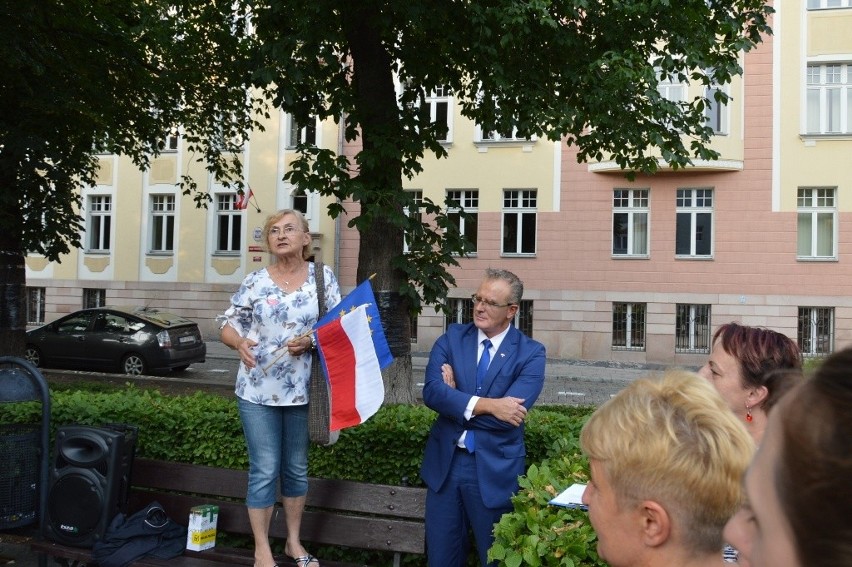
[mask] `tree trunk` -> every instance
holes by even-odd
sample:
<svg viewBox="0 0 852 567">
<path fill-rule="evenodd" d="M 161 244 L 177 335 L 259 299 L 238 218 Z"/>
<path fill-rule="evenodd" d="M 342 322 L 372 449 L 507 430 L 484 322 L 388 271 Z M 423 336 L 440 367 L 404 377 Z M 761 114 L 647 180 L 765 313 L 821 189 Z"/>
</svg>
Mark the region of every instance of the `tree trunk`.
<svg viewBox="0 0 852 567">
<path fill-rule="evenodd" d="M 374 274 L 373 284 L 384 329 L 395 362 L 384 371 L 386 403 L 412 403 L 416 400 L 411 366 L 410 323 L 407 300 L 398 292 L 406 277 L 402 271 L 393 268 L 391 259 L 403 252 L 403 229 L 389 222 L 388 216 L 370 212 L 393 206 L 396 214 L 402 214 L 402 208 L 397 200 L 380 196 L 402 191 L 402 162 L 397 140 L 402 135 L 394 86 L 391 57 L 385 50 L 374 23 L 381 17 L 375 5 L 352 2 L 343 11 L 343 28 L 350 46 L 354 71 L 353 79 L 356 92 L 355 114 L 360 126 L 363 155 L 370 156 L 359 164 L 358 180 L 368 190 L 363 193 L 372 197 L 361 198 L 362 214 L 371 215 L 368 225 L 360 227 L 360 242 L 357 278 L 360 282 Z"/>
<path fill-rule="evenodd" d="M 0 185 L 3 189 L 0 205 L 4 217 L 2 226 L 16 228 L 16 230 L 0 230 L 0 294 L 0 355 L 24 356 L 26 321 L 26 298 L 25 267 L 20 235 L 21 226 L 20 217 L 20 205 L 17 201 L 14 179 L 7 179 L 0 180 Z"/>
</svg>

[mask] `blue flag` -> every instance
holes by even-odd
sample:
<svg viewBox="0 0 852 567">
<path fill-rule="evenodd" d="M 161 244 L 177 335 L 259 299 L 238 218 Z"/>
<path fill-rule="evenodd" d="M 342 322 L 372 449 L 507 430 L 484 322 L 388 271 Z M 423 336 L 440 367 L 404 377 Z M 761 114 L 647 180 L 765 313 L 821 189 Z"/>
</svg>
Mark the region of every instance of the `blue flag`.
<svg viewBox="0 0 852 567">
<path fill-rule="evenodd" d="M 388 366 L 393 360 L 382 326 L 376 301 L 369 278 L 359 285 L 341 300 L 339 304 L 318 321 L 314 328 L 315 330 L 326 324 L 331 322 L 363 305 L 367 306 L 366 311 L 372 338 L 379 364 L 382 369 Z"/>
</svg>

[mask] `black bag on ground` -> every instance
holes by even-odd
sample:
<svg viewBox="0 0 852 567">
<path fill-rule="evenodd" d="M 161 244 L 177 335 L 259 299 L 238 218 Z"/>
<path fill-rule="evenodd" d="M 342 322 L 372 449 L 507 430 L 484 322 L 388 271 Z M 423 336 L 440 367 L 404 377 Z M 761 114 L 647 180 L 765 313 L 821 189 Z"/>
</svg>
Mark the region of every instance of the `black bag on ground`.
<svg viewBox="0 0 852 567">
<path fill-rule="evenodd" d="M 161 505 L 157 502 L 153 502 L 143 509 L 129 516 L 117 514 L 107 528 L 104 538 L 94 544 L 92 554 L 94 560 L 102 567 L 124 567 L 141 558 L 148 556 L 160 559 L 170 559 L 182 554 L 186 546 L 187 528 L 176 523 L 168 517 Z"/>
</svg>

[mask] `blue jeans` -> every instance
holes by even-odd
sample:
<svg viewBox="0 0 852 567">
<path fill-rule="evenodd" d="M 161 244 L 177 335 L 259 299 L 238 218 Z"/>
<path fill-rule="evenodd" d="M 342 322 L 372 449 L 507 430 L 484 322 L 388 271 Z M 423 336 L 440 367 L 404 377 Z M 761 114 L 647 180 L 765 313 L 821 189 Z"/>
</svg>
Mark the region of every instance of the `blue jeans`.
<svg viewBox="0 0 852 567">
<path fill-rule="evenodd" d="M 285 497 L 297 497 L 306 495 L 308 487 L 307 477 L 309 440 L 308 429 L 308 406 L 265 406 L 238 398 L 238 406 L 248 449 L 249 468 L 246 504 L 249 508 L 268 508 L 276 502 L 278 486 L 275 481 L 280 482 L 280 494 Z"/>
</svg>

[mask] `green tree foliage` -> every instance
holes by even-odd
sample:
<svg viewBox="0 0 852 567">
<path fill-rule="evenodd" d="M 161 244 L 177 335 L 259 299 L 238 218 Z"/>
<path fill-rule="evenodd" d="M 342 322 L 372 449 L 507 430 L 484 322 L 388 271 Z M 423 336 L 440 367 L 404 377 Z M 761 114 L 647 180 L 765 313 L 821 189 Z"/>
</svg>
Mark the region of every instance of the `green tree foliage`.
<svg viewBox="0 0 852 567">
<path fill-rule="evenodd" d="M 454 281 L 449 271 L 466 245 L 445 214 L 444 203 L 414 203 L 402 189 L 402 179 L 419 173 L 425 152 L 446 156 L 441 126 L 431 123 L 423 101 L 436 87 L 449 87 L 464 115 L 491 131 L 515 128 L 520 136 L 537 136 L 577 145 L 580 160 L 611 159 L 630 172 L 653 172 L 658 167 L 655 150 L 674 167 L 717 156 L 708 146 L 711 132 L 704 123 L 705 98 L 676 103 L 663 98 L 656 89 L 659 80 L 725 83 L 741 72 L 740 57 L 770 31 L 767 19 L 772 10 L 761 0 L 571 0 L 516 0 L 409 2 L 318 0 L 235 0 L 224 2 L 137 0 L 94 3 L 84 0 L 13 3 L 3 0 L 0 61 L 3 92 L 0 133 L 1 265 L 0 284 L 22 286 L 22 253 L 39 250 L 54 258 L 79 242 L 79 183 L 92 183 L 95 175 L 93 153 L 99 149 L 130 154 L 142 167 L 157 150 L 164 132 L 178 124 L 186 129 L 190 148 L 218 178 L 240 184 L 241 169 L 223 141 L 237 141 L 272 108 L 292 112 L 298 123 L 331 118 L 343 124 L 346 140 L 359 142 L 360 151 L 350 159 L 331 150 L 304 145 L 287 178 L 300 189 L 337 197 L 328 212 L 339 216 L 346 198 L 359 202 L 361 212 L 349 222 L 360 231 L 358 281 L 376 273 L 373 281 L 394 355 L 403 362 L 393 375 L 410 382 L 409 314 L 424 304 L 440 304 Z M 23 313 L 0 315 L 0 330 L 23 329 Z M 428 226 L 409 213 L 419 208 L 434 220 Z M 185 189 L 203 202 L 192 180 L 185 180 Z M 6 295 L 22 305 L 15 289 Z M 402 254 L 406 233 L 411 253 Z"/>
</svg>

